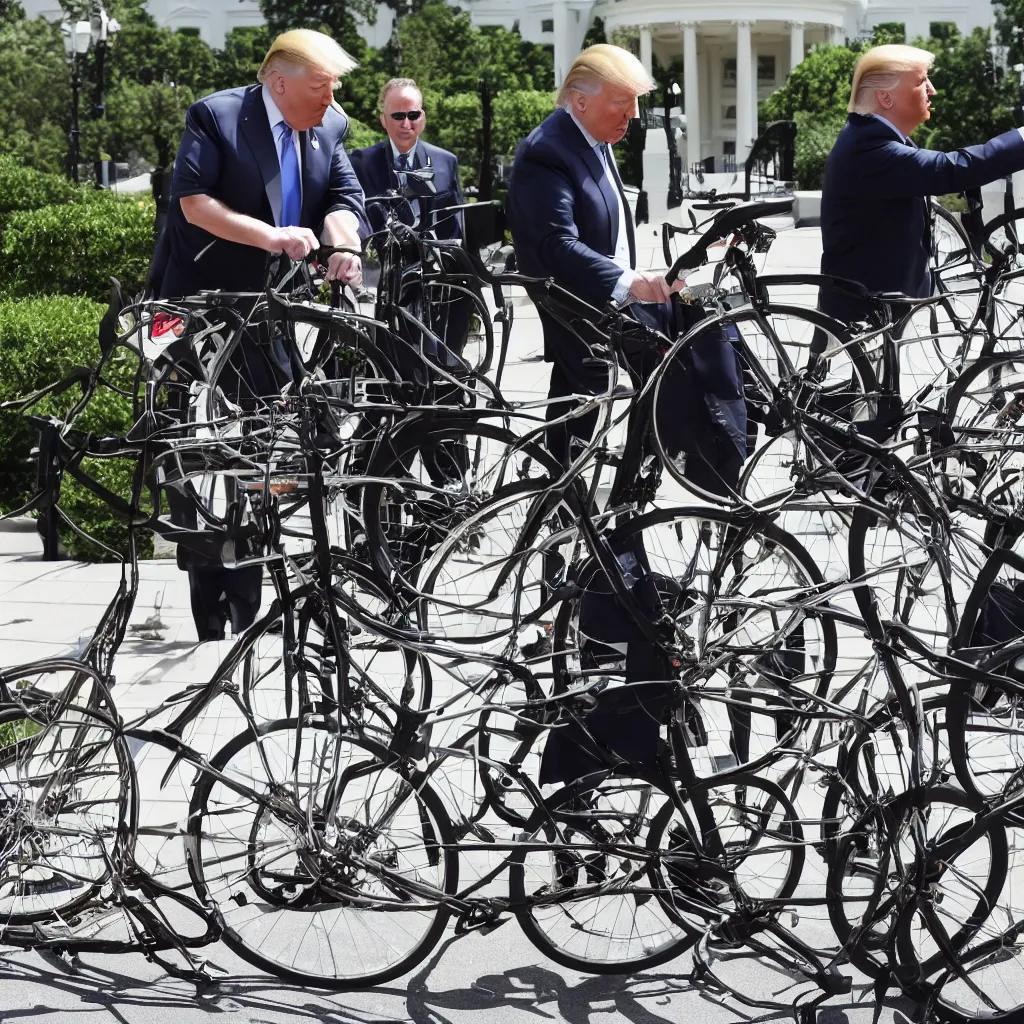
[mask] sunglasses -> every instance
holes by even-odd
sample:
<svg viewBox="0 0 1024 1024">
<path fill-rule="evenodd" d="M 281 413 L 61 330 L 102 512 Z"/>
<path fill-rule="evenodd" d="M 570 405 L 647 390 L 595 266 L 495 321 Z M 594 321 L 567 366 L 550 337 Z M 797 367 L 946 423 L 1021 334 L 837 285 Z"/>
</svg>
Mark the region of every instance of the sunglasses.
<svg viewBox="0 0 1024 1024">
<path fill-rule="evenodd" d="M 407 119 L 411 122 L 414 122 L 422 116 L 423 112 L 422 110 L 413 110 L 409 111 L 402 111 L 394 112 L 390 114 L 391 119 L 400 122 Z"/>
</svg>

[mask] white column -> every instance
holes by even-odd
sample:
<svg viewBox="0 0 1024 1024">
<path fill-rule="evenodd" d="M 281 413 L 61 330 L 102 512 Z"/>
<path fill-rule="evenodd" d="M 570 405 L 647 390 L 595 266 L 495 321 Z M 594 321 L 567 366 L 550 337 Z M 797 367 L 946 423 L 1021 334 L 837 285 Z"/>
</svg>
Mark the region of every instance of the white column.
<svg viewBox="0 0 1024 1024">
<path fill-rule="evenodd" d="M 736 163 L 742 165 L 750 151 L 753 133 L 751 104 L 752 98 L 752 88 L 751 61 L 752 57 L 751 36 L 751 21 L 741 20 L 735 23 L 737 27 L 736 88 L 736 105 L 737 109 L 736 126 L 737 137 L 736 146 Z"/>
<path fill-rule="evenodd" d="M 652 30 L 650 25 L 641 25 L 639 28 L 639 38 L 640 60 L 648 75 L 652 74 Z"/>
<path fill-rule="evenodd" d="M 697 53 L 696 24 L 692 22 L 685 22 L 680 25 L 683 35 L 684 85 L 684 100 L 687 131 L 687 169 L 701 158 L 700 80 Z"/>
<path fill-rule="evenodd" d="M 805 52 L 805 26 L 803 22 L 789 22 L 790 36 L 790 72 L 804 60 Z"/>
<path fill-rule="evenodd" d="M 568 36 L 568 8 L 566 0 L 553 0 L 554 58 L 554 72 L 555 88 L 560 87 L 571 65 L 574 55 L 569 53 Z"/>
<path fill-rule="evenodd" d="M 840 26 L 832 25 L 827 25 L 827 40 L 830 45 L 838 45 L 842 42 L 841 35 L 841 30 Z"/>
<path fill-rule="evenodd" d="M 751 93 L 752 97 L 751 118 L 751 134 L 752 138 L 756 138 L 758 134 L 758 105 L 759 93 L 758 70 L 758 50 L 752 39 L 751 58 Z"/>
</svg>

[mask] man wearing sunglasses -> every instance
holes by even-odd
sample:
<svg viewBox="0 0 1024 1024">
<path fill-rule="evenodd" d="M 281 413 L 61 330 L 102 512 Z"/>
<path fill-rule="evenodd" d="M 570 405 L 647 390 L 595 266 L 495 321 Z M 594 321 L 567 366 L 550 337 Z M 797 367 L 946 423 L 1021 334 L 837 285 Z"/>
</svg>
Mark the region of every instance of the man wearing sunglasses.
<svg viewBox="0 0 1024 1024">
<path fill-rule="evenodd" d="M 367 198 L 380 197 L 390 191 L 408 187 L 417 197 L 399 207 L 398 214 L 403 221 L 418 230 L 431 229 L 439 239 L 461 238 L 461 221 L 458 215 L 445 216 L 444 210 L 463 203 L 457 160 L 454 154 L 421 139 L 426 122 L 422 94 L 413 79 L 399 78 L 387 81 L 380 94 L 381 124 L 388 136 L 387 140 L 351 154 L 352 163 Z M 368 210 L 374 230 L 379 231 L 384 225 L 387 210 L 383 204 L 369 203 Z M 424 170 L 429 168 L 433 173 L 432 186 L 406 175 L 406 170 Z"/>
<path fill-rule="evenodd" d="M 451 240 L 462 238 L 462 214 L 445 212 L 464 203 L 456 155 L 421 139 L 426 122 L 422 94 L 413 79 L 399 78 L 387 81 L 380 94 L 381 123 L 388 135 L 387 140 L 351 153 L 352 163 L 367 200 L 367 212 L 374 232 L 383 230 L 389 205 L 371 200 L 397 190 L 407 190 L 415 196 L 398 206 L 396 212 L 401 220 L 418 231 L 430 231 L 439 239 Z M 457 299 L 438 308 L 435 329 L 452 352 L 460 356 L 468 335 L 471 307 L 465 300 Z M 432 170 L 432 179 L 428 184 L 405 171 Z"/>
</svg>

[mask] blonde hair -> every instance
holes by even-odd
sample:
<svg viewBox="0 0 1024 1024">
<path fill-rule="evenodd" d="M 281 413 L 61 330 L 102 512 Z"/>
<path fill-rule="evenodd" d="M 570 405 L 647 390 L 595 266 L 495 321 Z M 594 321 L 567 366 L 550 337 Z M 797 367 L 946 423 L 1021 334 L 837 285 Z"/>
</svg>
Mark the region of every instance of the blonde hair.
<svg viewBox="0 0 1024 1024">
<path fill-rule="evenodd" d="M 257 74 L 257 81 L 265 84 L 273 71 L 279 71 L 287 77 L 296 77 L 305 73 L 306 69 L 313 68 L 325 71 L 339 78 L 355 69 L 359 65 L 336 41 L 326 34 L 308 29 L 294 29 L 278 35 L 271 45 Z"/>
<path fill-rule="evenodd" d="M 628 50 L 609 44 L 596 44 L 581 52 L 570 67 L 556 98 L 556 106 L 564 106 L 569 103 L 573 92 L 594 95 L 606 84 L 622 87 L 639 95 L 648 93 L 656 86 L 641 62 Z"/>
<path fill-rule="evenodd" d="M 874 112 L 876 106 L 875 91 L 890 90 L 896 88 L 903 73 L 931 67 L 935 59 L 934 54 L 923 49 L 901 44 L 889 44 L 875 47 L 864 53 L 858 60 L 854 70 L 848 111 L 865 115 Z"/>
</svg>

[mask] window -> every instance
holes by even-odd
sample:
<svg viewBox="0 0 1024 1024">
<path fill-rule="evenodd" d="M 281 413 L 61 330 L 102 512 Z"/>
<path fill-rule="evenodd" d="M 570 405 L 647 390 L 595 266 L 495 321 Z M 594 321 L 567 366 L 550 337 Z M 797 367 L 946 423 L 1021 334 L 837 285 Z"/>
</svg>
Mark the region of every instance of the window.
<svg viewBox="0 0 1024 1024">
<path fill-rule="evenodd" d="M 736 153 L 736 143 L 732 140 L 723 141 L 723 155 L 735 157 Z"/>
<path fill-rule="evenodd" d="M 200 38 L 200 29 L 197 27 L 186 26 L 184 27 L 180 27 L 176 30 L 179 34 L 196 38 Z"/>
<path fill-rule="evenodd" d="M 774 55 L 759 55 L 757 61 L 758 66 L 757 71 L 757 79 L 759 84 L 774 84 L 776 77 L 776 59 Z"/>
<path fill-rule="evenodd" d="M 737 79 L 737 63 L 736 58 L 723 58 L 722 63 L 722 85 L 728 87 L 735 87 Z"/>
<path fill-rule="evenodd" d="M 727 123 L 736 121 L 737 111 L 735 104 L 730 104 L 723 107 L 722 112 L 722 120 Z"/>
<path fill-rule="evenodd" d="M 541 22 L 541 31 L 544 33 L 553 33 L 553 19 L 543 19 Z"/>
<path fill-rule="evenodd" d="M 959 31 L 955 22 L 942 21 L 944 22 L 931 22 L 929 25 L 929 37 L 935 39 L 945 41 L 949 41 L 953 40 L 959 36 Z"/>
</svg>

